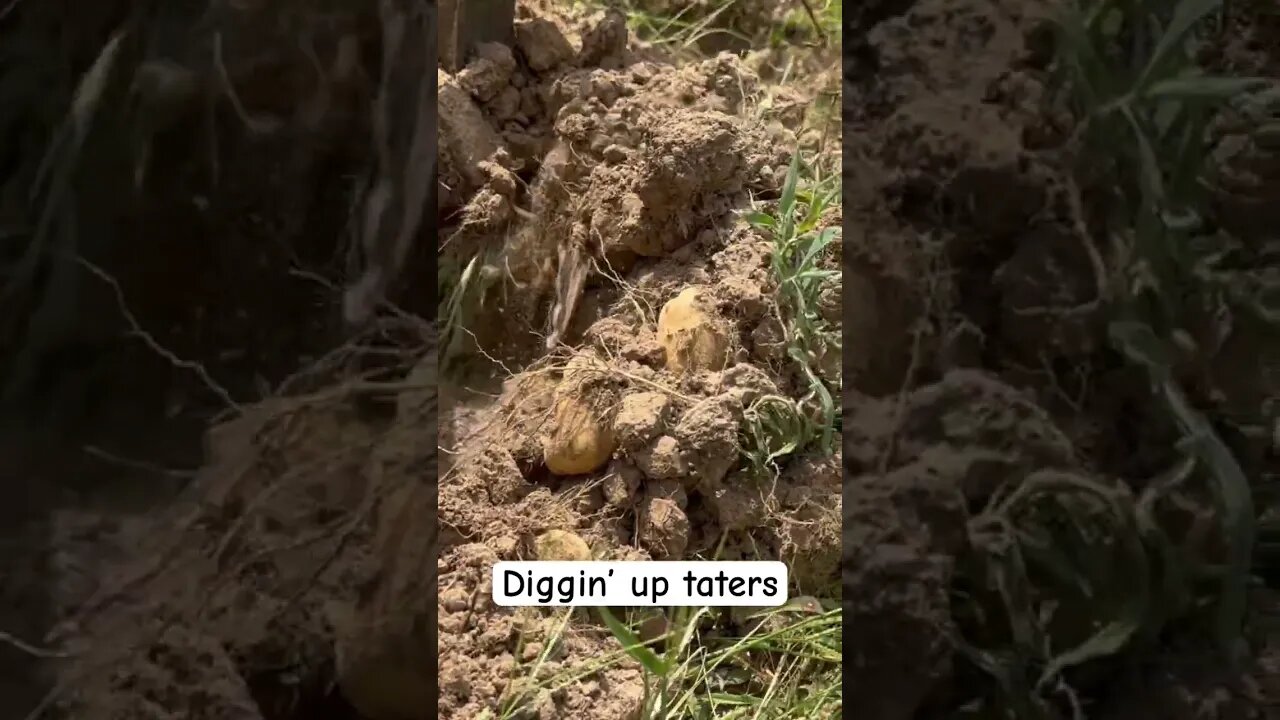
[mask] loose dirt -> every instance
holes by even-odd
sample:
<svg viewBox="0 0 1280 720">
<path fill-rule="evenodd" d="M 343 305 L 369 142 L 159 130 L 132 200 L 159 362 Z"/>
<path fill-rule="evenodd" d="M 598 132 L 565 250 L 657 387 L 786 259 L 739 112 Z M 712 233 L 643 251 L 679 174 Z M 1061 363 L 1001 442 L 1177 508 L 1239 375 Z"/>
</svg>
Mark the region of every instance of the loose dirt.
<svg viewBox="0 0 1280 720">
<path fill-rule="evenodd" d="M 618 641 L 596 619 L 579 618 L 557 633 L 558 614 L 495 607 L 490 596 L 489 568 L 498 560 L 582 557 L 616 560 L 723 558 L 783 559 L 790 564 L 795 592 L 831 598 L 838 592 L 840 458 L 795 460 L 774 480 L 750 474 L 743 460 L 744 413 L 762 395 L 803 396 L 777 323 L 769 239 L 741 219 L 754 200 L 778 197 L 797 138 L 779 121 L 786 104 L 763 106 L 767 83 L 740 57 L 722 53 L 682 63 L 629 37 L 620 13 L 567 16 L 550 7 L 521 3 L 514 50 L 490 45 L 456 75 L 440 75 L 443 183 L 441 211 L 454 225 L 442 234 L 444 259 L 479 257 L 495 280 L 476 294 L 459 352 L 485 355 L 511 369 L 486 399 L 455 390 L 442 401 L 440 612 L 441 718 L 471 718 L 510 710 L 518 717 L 637 718 L 646 694 L 641 666 L 622 658 L 593 673 L 590 664 L 619 651 Z M 839 227 L 836 212 L 821 227 Z"/>
</svg>

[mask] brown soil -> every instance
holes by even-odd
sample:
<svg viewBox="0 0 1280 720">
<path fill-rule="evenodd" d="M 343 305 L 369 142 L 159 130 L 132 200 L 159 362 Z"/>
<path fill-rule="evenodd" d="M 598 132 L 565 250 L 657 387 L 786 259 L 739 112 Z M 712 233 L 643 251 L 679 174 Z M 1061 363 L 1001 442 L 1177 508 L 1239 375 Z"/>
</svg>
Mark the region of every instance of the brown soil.
<svg viewBox="0 0 1280 720">
<path fill-rule="evenodd" d="M 845 272 L 844 534 L 843 589 L 846 629 L 847 706 L 869 720 L 1007 716 L 995 684 L 956 640 L 1009 648 L 990 627 L 1008 627 L 1008 618 L 982 618 L 981 588 L 968 586 L 975 554 L 969 522 L 995 494 L 1060 472 L 1137 490 L 1175 461 L 1176 430 L 1151 399 L 1145 379 L 1108 350 L 1104 310 L 1099 301 L 1112 249 L 1086 241 L 1090 194 L 1070 180 L 1070 120 L 1054 110 L 1048 90 L 1052 37 L 1048 24 L 1060 3 L 953 0 L 860 3 L 846 19 L 844 76 Z M 1140 650 L 1067 673 L 1087 718 L 1277 718 L 1275 641 L 1250 622 L 1254 658 L 1242 671 L 1227 671 L 1206 640 L 1185 626 L 1174 627 Z M 1260 489 L 1280 469 L 1270 429 L 1275 421 L 1274 331 L 1242 319 L 1197 376 L 1197 403 L 1211 415 Z M 1264 166 L 1259 148 L 1243 147 L 1237 165 L 1249 185 L 1222 186 L 1217 199 L 1221 221 L 1255 250 L 1263 246 L 1280 175 L 1243 171 Z M 1276 75 L 1275 17 L 1255 2 L 1231 7 L 1234 32 L 1213 62 L 1239 73 Z M 1052 716 L 1072 717 L 1064 696 L 1050 701 Z M 1275 602 L 1263 596 L 1255 606 L 1264 614 Z M 1253 274 L 1275 272 L 1257 260 Z"/>
</svg>

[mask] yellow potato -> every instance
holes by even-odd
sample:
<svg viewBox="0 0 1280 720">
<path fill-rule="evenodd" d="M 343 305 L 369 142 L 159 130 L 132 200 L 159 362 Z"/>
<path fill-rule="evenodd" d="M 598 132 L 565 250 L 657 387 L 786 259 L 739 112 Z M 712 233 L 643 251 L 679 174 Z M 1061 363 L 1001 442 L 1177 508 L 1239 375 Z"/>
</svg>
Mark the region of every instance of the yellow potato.
<svg viewBox="0 0 1280 720">
<path fill-rule="evenodd" d="M 729 353 L 729 335 L 722 322 L 704 309 L 699 288 L 689 287 L 664 305 L 659 315 L 658 326 L 658 339 L 664 350 L 667 368 L 677 372 L 723 369 L 727 362 Z"/>
<path fill-rule="evenodd" d="M 611 423 L 583 397 L 569 392 L 558 397 L 554 407 L 551 430 L 543 440 L 544 460 L 548 469 L 556 475 L 576 475 L 590 473 L 604 466 L 613 454 L 616 442 Z"/>
</svg>

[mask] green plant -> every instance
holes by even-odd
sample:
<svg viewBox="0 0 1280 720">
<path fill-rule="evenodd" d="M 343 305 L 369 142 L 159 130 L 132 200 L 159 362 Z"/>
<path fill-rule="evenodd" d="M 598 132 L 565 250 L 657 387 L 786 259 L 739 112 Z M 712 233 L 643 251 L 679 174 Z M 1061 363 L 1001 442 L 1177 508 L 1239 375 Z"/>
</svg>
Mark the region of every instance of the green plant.
<svg viewBox="0 0 1280 720">
<path fill-rule="evenodd" d="M 1056 717 L 1046 697 L 1061 694 L 1081 717 L 1076 697 L 1061 673 L 1070 667 L 1128 650 L 1156 637 L 1168 622 L 1210 604 L 1214 637 L 1226 656 L 1239 661 L 1255 528 L 1252 489 L 1241 467 L 1204 414 L 1194 407 L 1176 378 L 1177 358 L 1188 351 L 1187 318 L 1207 296 L 1221 303 L 1223 289 L 1207 281 L 1205 266 L 1221 248 L 1207 229 L 1205 179 L 1211 172 L 1209 130 L 1226 109 L 1258 117 L 1270 91 L 1265 79 L 1207 76 L 1197 64 L 1198 45 L 1207 22 L 1222 11 L 1222 1 L 1088 0 L 1075 4 L 1058 25 L 1058 79 L 1078 122 L 1079 184 L 1101 203 L 1102 217 L 1077 218 L 1083 242 L 1101 230 L 1111 250 L 1109 267 L 1097 267 L 1099 299 L 1109 316 L 1110 343 L 1128 360 L 1146 371 L 1156 400 L 1183 437 L 1177 448 L 1183 456 L 1165 476 L 1148 482 L 1135 499 L 1128 488 L 1058 473 L 1038 473 L 995 499 L 969 526 L 973 549 L 966 570 L 979 608 L 1000 607 L 999 617 L 969 617 L 970 634 L 983 636 L 984 648 L 971 636 L 956 641 L 972 662 L 996 679 L 1005 711 L 1020 718 Z M 1225 564 L 1208 568 L 1186 555 L 1161 524 L 1160 504 L 1194 477 L 1203 477 L 1215 498 Z M 1217 583 L 1211 598 L 1192 597 L 1204 576 Z"/>
<path fill-rule="evenodd" d="M 647 720 L 663 720 L 679 718 L 831 718 L 840 708 L 841 611 L 836 609 L 788 623 L 775 630 L 752 633 L 715 646 L 698 642 L 698 627 L 713 617 L 712 608 L 675 608 L 670 630 L 662 639 L 667 647 L 661 654 L 638 639 L 632 630 L 606 610 L 601 610 L 606 624 L 628 654 L 645 669 L 648 689 L 641 717 Z M 788 612 L 786 606 L 768 611 L 764 615 Z"/>
<path fill-rule="evenodd" d="M 1206 418 L 1188 402 L 1172 373 L 1192 304 L 1219 290 L 1205 285 L 1202 269 L 1215 249 L 1204 222 L 1206 172 L 1210 171 L 1207 131 L 1223 109 L 1248 109 L 1272 84 L 1265 79 L 1207 76 L 1197 65 L 1198 44 L 1206 21 L 1223 11 L 1222 0 L 1184 0 L 1176 4 L 1095 2 L 1070 14 L 1063 26 L 1064 63 L 1077 113 L 1083 118 L 1082 136 L 1089 161 L 1108 159 L 1099 169 L 1114 188 L 1107 228 L 1128 261 L 1116 289 L 1110 338 L 1124 355 L 1147 370 L 1157 396 L 1185 436 L 1183 447 L 1212 480 L 1229 557 L 1217 604 L 1214 631 L 1223 650 L 1235 658 L 1244 616 L 1255 523 L 1251 488 L 1238 463 Z"/>
<path fill-rule="evenodd" d="M 996 494 L 985 511 L 970 522 L 971 557 L 965 573 L 976 580 L 976 593 L 983 607 L 999 607 L 1001 611 L 987 617 L 967 619 L 972 631 L 1001 640 L 998 651 L 968 642 L 958 643 L 970 659 L 997 680 L 1004 701 L 1018 718 L 1053 718 L 1044 696 L 1051 691 L 1071 693 L 1060 675 L 1069 668 L 1121 651 L 1159 621 L 1153 605 L 1153 564 L 1145 543 L 1145 528 L 1130 492 L 1122 485 L 1112 486 L 1069 473 L 1041 472 L 1028 477 L 1010 491 Z"/>
<path fill-rule="evenodd" d="M 719 21 L 734 5 L 737 0 L 716 0 L 707 11 L 691 2 L 670 13 L 655 12 L 646 8 L 644 3 L 627 0 L 586 0 L 580 4 L 590 7 L 613 7 L 626 14 L 630 28 L 640 39 L 678 52 L 693 51 L 702 40 L 714 35 L 726 35 L 741 42 L 750 43 L 751 39 L 732 29 L 722 25 Z"/>
<path fill-rule="evenodd" d="M 541 693 L 552 693 L 627 660 L 637 663 L 644 674 L 645 698 L 637 716 L 642 720 L 723 720 L 752 718 L 774 720 L 828 720 L 839 716 L 842 701 L 840 668 L 842 661 L 841 609 L 836 608 L 816 614 L 795 614 L 788 605 L 761 612 L 763 618 L 776 616 L 781 622 L 757 628 L 742 637 L 711 639 L 704 632 L 720 613 L 709 607 L 672 608 L 665 634 L 642 641 L 630 622 L 601 607 L 598 616 L 618 643 L 618 649 L 595 659 L 548 674 L 541 670 L 570 627 L 573 610 L 564 611 L 536 658 L 515 677 L 499 710 L 481 715 L 489 720 L 511 720 L 522 715 Z"/>
<path fill-rule="evenodd" d="M 804 0 L 794 3 L 770 33 L 770 45 L 775 48 L 790 44 L 793 39 L 803 39 L 815 34 L 824 42 L 828 42 L 832 38 L 838 38 L 842 28 L 842 0 Z"/>
<path fill-rule="evenodd" d="M 840 202 L 841 185 L 838 176 L 820 177 L 803 163 L 798 152 L 793 157 L 780 196 L 772 211 L 758 210 L 747 216 L 750 223 L 770 239 L 772 246 L 770 270 L 776 284 L 775 319 L 783 331 L 787 354 L 807 390 L 799 401 L 774 395 L 760 397 L 747 408 L 745 427 L 747 440 L 743 451 L 754 468 L 761 469 L 771 466 L 776 459 L 802 450 L 816 442 L 821 452 L 832 453 L 839 426 L 839 408 L 830 386 L 840 387 L 839 369 L 830 367 L 832 358 L 838 358 L 841 348 L 840 330 L 825 319 L 819 309 L 822 296 L 840 276 L 840 270 L 830 267 L 829 252 L 840 237 L 840 228 L 825 226 L 824 216 Z"/>
</svg>

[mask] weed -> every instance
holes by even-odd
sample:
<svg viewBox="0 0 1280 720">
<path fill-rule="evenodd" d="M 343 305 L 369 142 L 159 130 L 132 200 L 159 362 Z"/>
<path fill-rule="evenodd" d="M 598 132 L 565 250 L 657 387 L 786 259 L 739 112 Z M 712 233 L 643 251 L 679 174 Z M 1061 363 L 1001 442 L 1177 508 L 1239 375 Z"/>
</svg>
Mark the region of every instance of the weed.
<svg viewBox="0 0 1280 720">
<path fill-rule="evenodd" d="M 742 27 L 733 13 L 739 10 L 740 0 L 721 0 L 663 4 L 636 0 L 581 0 L 576 4 L 590 8 L 611 7 L 625 13 L 630 29 L 641 39 L 676 53 L 696 52 L 700 44 L 711 39 L 722 39 L 752 47 L 768 46 L 776 48 L 797 45 L 824 43 L 839 36 L 842 19 L 842 0 L 794 0 L 785 4 L 786 10 L 766 27 Z"/>
<path fill-rule="evenodd" d="M 440 325 L 441 363 L 444 369 L 452 368 L 452 361 L 457 355 L 465 333 L 468 321 L 472 316 L 481 295 L 482 255 L 475 255 L 461 259 L 452 254 L 441 254 L 438 265 L 437 284 L 440 303 L 437 314 Z"/>
<path fill-rule="evenodd" d="M 825 720 L 839 716 L 842 701 L 840 667 L 842 661 L 841 610 L 837 608 L 816 613 L 799 613 L 790 604 L 758 614 L 765 621 L 742 637 L 715 639 L 705 631 L 716 624 L 720 613 L 715 608 L 672 608 L 665 634 L 641 641 L 632 623 L 601 607 L 599 618 L 619 643 L 620 649 L 603 657 L 547 675 L 535 683 L 549 649 L 559 644 L 570 627 L 567 611 L 537 659 L 525 668 L 499 711 L 488 716 L 491 720 L 510 720 L 521 716 L 541 692 L 553 692 L 627 659 L 636 662 L 645 674 L 645 702 L 637 717 L 646 720 L 767 718 L 771 720 Z"/>
<path fill-rule="evenodd" d="M 1185 436 L 1184 449 L 1212 479 L 1230 560 L 1217 603 L 1215 634 L 1222 649 L 1235 658 L 1243 620 L 1254 533 L 1253 493 L 1239 465 L 1205 417 L 1188 402 L 1173 376 L 1176 342 L 1190 313 L 1189 301 L 1207 290 L 1198 271 L 1213 249 L 1204 220 L 1204 177 L 1209 168 L 1208 125 L 1226 108 L 1250 106 L 1271 85 L 1266 79 L 1207 76 L 1196 64 L 1197 43 L 1205 22 L 1224 11 L 1222 0 L 1184 0 L 1178 4 L 1096 2 L 1071 14 L 1063 25 L 1066 66 L 1077 111 L 1084 119 L 1083 140 L 1090 159 L 1112 158 L 1106 169 L 1117 190 L 1109 230 L 1130 261 L 1122 276 L 1110 335 L 1125 356 L 1147 369 L 1157 396 Z"/>
<path fill-rule="evenodd" d="M 819 2 L 803 0 L 787 11 L 781 22 L 774 27 L 770 35 L 770 46 L 781 47 L 796 41 L 805 42 L 808 37 L 815 34 L 825 43 L 831 38 L 838 38 L 842 27 L 842 0 L 827 0 Z"/>
<path fill-rule="evenodd" d="M 788 358 L 793 362 L 807 392 L 799 401 L 772 395 L 759 398 L 747 409 L 745 453 L 752 467 L 759 470 L 771 467 L 776 459 L 816 445 L 825 454 L 832 452 L 838 431 L 839 409 L 829 384 L 839 387 L 840 377 L 824 377 L 832 371 L 823 369 L 829 357 L 838 357 L 841 349 L 840 330 L 825 320 L 819 310 L 820 297 L 840 275 L 840 271 L 829 267 L 828 252 L 840 237 L 840 227 L 822 227 L 826 211 L 839 203 L 841 188 L 839 176 L 821 177 L 806 167 L 797 153 L 791 162 L 781 195 L 772 211 L 757 210 L 748 216 L 749 223 L 767 235 L 772 245 L 770 270 L 777 287 L 775 318 L 784 333 Z"/>
<path fill-rule="evenodd" d="M 718 22 L 734 5 L 737 0 L 717 0 L 708 8 L 700 7 L 695 3 L 689 3 L 671 13 L 655 12 L 645 7 L 643 3 L 632 0 L 587 0 L 578 4 L 594 8 L 611 7 L 624 13 L 627 17 L 629 27 L 639 38 L 677 53 L 695 51 L 701 42 L 714 35 L 724 35 L 744 43 L 750 43 L 752 39 Z"/>
<path fill-rule="evenodd" d="M 1211 482 L 1227 557 L 1211 601 L 1214 637 L 1226 656 L 1239 661 L 1255 524 L 1251 487 L 1240 466 L 1204 415 L 1193 407 L 1175 378 L 1174 363 L 1192 301 L 1218 289 L 1206 286 L 1200 268 L 1215 249 L 1205 221 L 1204 179 L 1209 170 L 1208 128 L 1224 109 L 1246 110 L 1264 101 L 1269 83 L 1258 78 L 1208 77 L 1196 64 L 1199 33 L 1223 7 L 1221 0 L 1143 1 L 1089 0 L 1075 5 L 1059 24 L 1059 80 L 1077 117 L 1082 166 L 1076 170 L 1091 190 L 1104 191 L 1104 228 L 1114 249 L 1113 276 L 1098 284 L 1111 316 L 1110 340 L 1122 355 L 1147 371 L 1156 398 L 1185 439 L 1178 445 L 1184 456 L 1165 478 L 1148 483 L 1136 501 L 1124 486 L 1113 487 L 1071 476 L 1038 474 L 1001 498 L 971 524 L 981 586 L 993 589 L 1007 621 L 1005 648 L 985 651 L 960 643 L 970 660 L 996 678 L 1008 710 L 1020 717 L 1050 717 L 1045 694 L 1060 693 L 1079 706 L 1060 673 L 1071 666 L 1128 650 L 1153 637 L 1172 619 L 1196 608 L 1188 578 L 1197 571 L 1190 559 L 1181 556 L 1157 520 L 1156 503 L 1199 470 Z"/>
</svg>

